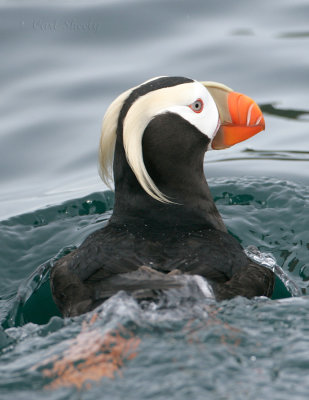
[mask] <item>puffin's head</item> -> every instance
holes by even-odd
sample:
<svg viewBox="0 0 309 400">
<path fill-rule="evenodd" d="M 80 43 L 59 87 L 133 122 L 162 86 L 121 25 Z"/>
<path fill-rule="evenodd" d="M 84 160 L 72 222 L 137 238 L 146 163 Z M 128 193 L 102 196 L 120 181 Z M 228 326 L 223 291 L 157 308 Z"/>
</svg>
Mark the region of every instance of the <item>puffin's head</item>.
<svg viewBox="0 0 309 400">
<path fill-rule="evenodd" d="M 103 181 L 108 184 L 112 178 L 112 165 L 117 156 L 115 149 L 116 140 L 126 159 L 126 163 L 134 174 L 141 187 L 153 198 L 161 202 L 171 203 L 162 189 L 166 186 L 163 175 L 171 177 L 174 166 L 203 171 L 203 159 L 205 152 L 209 149 L 224 149 L 249 138 L 259 132 L 265 129 L 265 122 L 261 111 L 255 102 L 247 96 L 236 92 L 222 84 L 214 82 L 200 82 L 180 77 L 158 77 L 150 80 L 121 94 L 108 108 L 103 121 L 99 152 L 100 172 Z"/>
</svg>

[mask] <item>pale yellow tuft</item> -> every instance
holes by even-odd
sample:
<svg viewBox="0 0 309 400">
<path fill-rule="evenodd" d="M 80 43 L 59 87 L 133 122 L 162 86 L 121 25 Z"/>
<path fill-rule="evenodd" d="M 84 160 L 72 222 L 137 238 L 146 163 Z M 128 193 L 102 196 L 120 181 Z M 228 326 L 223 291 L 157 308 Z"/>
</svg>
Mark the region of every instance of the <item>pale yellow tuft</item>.
<svg viewBox="0 0 309 400">
<path fill-rule="evenodd" d="M 149 175 L 144 164 L 142 148 L 142 140 L 145 129 L 154 116 L 164 112 L 175 105 L 186 105 L 193 101 L 194 97 L 190 98 L 190 90 L 184 90 L 185 86 L 192 85 L 192 83 L 185 83 L 176 86 L 159 89 L 148 93 L 135 101 L 129 110 L 124 121 L 123 132 L 123 142 L 126 155 L 128 162 L 138 181 L 145 191 L 153 198 L 164 203 L 172 203 L 157 187 Z"/>
<path fill-rule="evenodd" d="M 133 88 L 126 91 L 117 97 L 111 104 L 108 108 L 103 119 L 102 125 L 100 142 L 99 147 L 99 173 L 104 183 L 109 187 L 111 187 L 111 183 L 113 180 L 113 174 L 112 170 L 114 154 L 116 138 L 116 134 L 118 122 L 119 114 L 125 100 L 130 94 L 134 88 Z"/>
</svg>

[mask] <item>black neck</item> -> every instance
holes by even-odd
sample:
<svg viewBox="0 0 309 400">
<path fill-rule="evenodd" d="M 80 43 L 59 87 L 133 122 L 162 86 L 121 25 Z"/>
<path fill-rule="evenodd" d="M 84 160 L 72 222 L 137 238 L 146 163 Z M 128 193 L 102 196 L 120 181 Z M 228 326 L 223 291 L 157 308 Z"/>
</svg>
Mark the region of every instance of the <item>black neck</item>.
<svg viewBox="0 0 309 400">
<path fill-rule="evenodd" d="M 115 203 L 111 223 L 120 224 L 145 224 L 161 229 L 176 228 L 189 230 L 210 228 L 225 231 L 225 226 L 215 205 L 203 172 L 203 160 L 205 151 L 209 142 L 208 138 L 180 117 L 172 114 L 164 114 L 152 120 L 145 131 L 143 138 L 143 157 L 147 171 L 157 186 L 173 203 L 163 203 L 156 200 L 146 193 L 140 185 L 128 164 L 124 153 L 121 135 L 118 135 L 115 152 L 114 167 L 115 191 Z M 170 133 L 171 124 L 179 134 L 175 135 L 175 131 Z M 186 126 L 185 134 L 181 134 L 185 124 Z M 165 125 L 170 129 L 164 129 Z"/>
</svg>

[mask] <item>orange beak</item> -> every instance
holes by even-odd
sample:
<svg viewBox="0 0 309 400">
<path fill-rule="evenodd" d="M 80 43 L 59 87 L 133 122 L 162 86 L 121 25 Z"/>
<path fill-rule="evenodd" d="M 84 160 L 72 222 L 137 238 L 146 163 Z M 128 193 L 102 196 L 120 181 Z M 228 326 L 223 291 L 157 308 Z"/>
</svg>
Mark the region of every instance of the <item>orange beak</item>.
<svg viewBox="0 0 309 400">
<path fill-rule="evenodd" d="M 202 82 L 209 91 L 216 103 L 219 112 L 220 122 L 220 127 L 212 141 L 211 145 L 213 149 L 223 149 L 245 140 L 265 129 L 265 121 L 262 112 L 256 103 L 248 96 L 233 91 L 229 88 L 221 84 L 213 82 Z"/>
</svg>

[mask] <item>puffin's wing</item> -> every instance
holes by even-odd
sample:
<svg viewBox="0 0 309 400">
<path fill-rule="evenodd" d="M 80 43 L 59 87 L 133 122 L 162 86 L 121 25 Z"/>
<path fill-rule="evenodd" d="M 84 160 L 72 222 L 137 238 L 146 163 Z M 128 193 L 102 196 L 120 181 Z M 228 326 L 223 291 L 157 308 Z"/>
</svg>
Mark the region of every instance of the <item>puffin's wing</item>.
<svg viewBox="0 0 309 400">
<path fill-rule="evenodd" d="M 65 316 L 75 316 L 90 311 L 107 299 L 120 291 L 125 291 L 138 300 L 145 299 L 153 299 L 157 297 L 159 291 L 183 286 L 182 282 L 177 279 L 176 274 L 166 274 L 156 271 L 149 267 L 145 266 L 135 266 L 133 271 L 121 273 L 111 273 L 108 269 L 102 268 L 99 269 L 83 281 L 79 276 L 71 272 L 69 265 L 71 258 L 67 256 L 62 258 L 60 263 L 56 264 L 51 273 L 51 281 L 53 297 L 61 312 Z"/>
<path fill-rule="evenodd" d="M 121 274 L 113 275 L 106 279 L 102 279 L 98 278 L 98 273 L 100 276 L 100 271 L 85 282 L 85 284 L 92 287 L 93 299 L 96 304 L 99 304 L 111 296 L 122 290 L 133 295 L 133 297 L 140 300 L 143 299 L 153 299 L 157 297 L 159 291 L 168 289 L 181 287 L 184 284 L 178 279 L 178 274 L 173 271 L 173 273 L 166 274 L 155 270 L 147 266 L 141 266 L 134 271 Z M 180 271 L 177 271 L 180 275 Z"/>
<path fill-rule="evenodd" d="M 240 296 L 248 298 L 252 298 L 258 296 L 265 296 L 270 297 L 273 291 L 274 283 L 274 273 L 270 270 L 249 260 L 248 259 L 248 264 L 244 266 L 232 276 L 232 278 L 224 283 L 216 283 L 212 282 L 212 286 L 215 294 L 216 299 L 220 301 L 223 300 L 231 299 L 237 296 Z"/>
<path fill-rule="evenodd" d="M 93 232 L 80 247 L 57 261 L 51 271 L 50 281 L 54 300 L 64 316 L 75 316 L 91 310 L 111 296 L 122 290 L 132 294 L 136 298 L 153 298 L 155 290 L 162 290 L 182 286 L 173 275 L 161 273 L 145 266 L 142 260 L 134 250 L 134 240 L 127 236 L 125 241 L 121 232 L 117 235 L 110 236 L 109 229 L 105 227 L 102 231 Z"/>
</svg>

